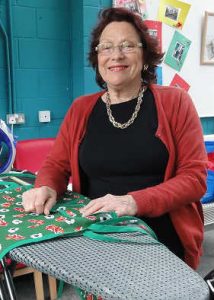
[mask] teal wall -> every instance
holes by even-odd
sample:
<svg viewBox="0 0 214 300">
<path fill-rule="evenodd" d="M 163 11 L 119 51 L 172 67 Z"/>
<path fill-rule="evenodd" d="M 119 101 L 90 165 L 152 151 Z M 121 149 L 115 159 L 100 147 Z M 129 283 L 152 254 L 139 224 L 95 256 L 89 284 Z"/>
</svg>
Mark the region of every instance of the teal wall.
<svg viewBox="0 0 214 300">
<path fill-rule="evenodd" d="M 71 22 L 72 42 L 72 66 L 73 88 L 73 96 L 74 98 L 82 94 L 88 93 L 92 93 L 100 89 L 95 82 L 95 73 L 89 65 L 87 60 L 90 38 L 90 34 L 97 20 L 97 15 L 100 9 L 112 6 L 112 0 L 80 0 L 78 1 L 71 1 L 71 14 L 72 18 Z"/>
<path fill-rule="evenodd" d="M 11 0 L 1 1 L 0 16 L 5 26 L 10 41 L 10 28 L 9 23 L 11 19 L 11 28 L 12 38 L 10 42 L 12 46 L 12 51 L 11 64 L 13 64 L 13 76 L 12 81 L 14 85 L 12 111 L 11 110 L 8 103 L 8 87 L 6 78 L 5 51 L 2 35 L 0 37 L 0 52 L 3 53 L 0 65 L 2 68 L 0 75 L 3 79 L 0 84 L 3 88 L 0 96 L 2 104 L 0 110 L 0 117 L 5 120 L 6 118 L 6 113 L 13 112 L 17 113 L 21 112 L 25 114 L 26 122 L 24 125 L 15 125 L 14 128 L 15 135 L 20 139 L 54 136 L 71 102 L 72 97 L 71 72 L 71 54 L 70 11 L 70 0 Z M 50 110 L 52 121 L 45 124 L 38 121 L 38 110 Z"/>
<path fill-rule="evenodd" d="M 7 81 L 6 64 L 6 49 L 5 45 L 6 41 L 5 42 L 5 37 L 0 26 L 0 118 L 5 119 L 5 115 L 7 108 L 7 90 L 6 86 Z M 4 2 L 0 1 L 0 24 L 2 24 L 5 28 L 6 31 L 7 29 L 6 18 L 5 11 L 5 7 Z"/>
<path fill-rule="evenodd" d="M 5 28 L 11 46 L 12 44 L 12 56 L 11 63 L 14 71 L 12 75 L 13 89 L 13 102 L 10 106 L 8 96 L 8 82 L 6 64 L 5 37 L 0 29 L 0 118 L 6 120 L 6 113 L 24 113 L 26 118 L 26 123 L 22 125 L 14 125 L 14 132 L 18 139 L 24 139 L 42 137 L 50 137 L 55 136 L 65 114 L 73 99 L 79 95 L 85 93 L 90 93 L 99 90 L 94 80 L 94 73 L 89 66 L 87 62 L 87 57 L 89 34 L 96 21 L 98 11 L 104 7 L 111 6 L 111 0 L 93 0 L 89 1 L 63 0 L 2 0 L 0 3 L 0 19 Z M 39 123 L 38 118 L 38 110 L 51 110 L 51 123 Z M 11 19 L 12 37 L 10 41 L 10 27 L 8 25 Z M 11 3 L 11 16 L 9 12 Z"/>
<path fill-rule="evenodd" d="M 201 118 L 201 121 L 203 129 L 204 134 L 214 134 L 214 117 L 208 117 L 206 118 Z M 211 101 L 214 101 L 214 99 L 211 99 Z"/>
<path fill-rule="evenodd" d="M 12 111 L 25 113 L 26 119 L 26 123 L 22 125 L 14 125 L 14 132 L 18 139 L 25 139 L 41 137 L 51 137 L 55 136 L 65 114 L 73 99 L 79 95 L 96 91 L 99 89 L 95 82 L 95 75 L 87 61 L 88 45 L 90 38 L 90 32 L 96 22 L 98 12 L 101 8 L 111 6 L 112 0 L 0 0 L 0 19 L 6 31 L 9 41 L 12 46 L 12 58 L 11 63 L 13 66 L 12 78 L 14 85 L 12 91 L 13 103 L 9 105 L 8 75 L 7 71 L 6 58 L 5 37 L 0 29 L 0 118 L 6 120 L 6 114 Z M 201 120 L 205 134 L 214 133 L 214 118 L 202 118 Z M 51 110 L 51 123 L 39 123 L 38 118 L 38 110 Z M 10 28 L 12 33 L 10 37 Z M 11 2 L 11 10 L 9 6 Z"/>
</svg>

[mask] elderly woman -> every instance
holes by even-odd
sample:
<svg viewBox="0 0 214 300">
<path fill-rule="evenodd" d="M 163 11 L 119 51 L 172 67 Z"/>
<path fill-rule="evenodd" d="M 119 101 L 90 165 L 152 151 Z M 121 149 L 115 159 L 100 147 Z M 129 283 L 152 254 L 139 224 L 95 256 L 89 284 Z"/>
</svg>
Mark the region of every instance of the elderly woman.
<svg viewBox="0 0 214 300">
<path fill-rule="evenodd" d="M 148 223 L 156 233 L 161 242 L 193 268 L 197 267 L 201 253 L 201 246 L 203 238 L 203 219 L 200 200 L 206 189 L 206 158 L 200 121 L 189 95 L 181 89 L 155 85 L 155 66 L 160 63 L 163 56 L 155 39 L 148 35 L 148 31 L 141 18 L 127 10 L 119 8 L 110 8 L 101 12 L 99 22 L 93 31 L 89 59 L 96 72 L 96 81 L 104 90 L 98 93 L 80 97 L 73 102 L 67 114 L 61 127 L 52 151 L 46 160 L 36 179 L 35 188 L 23 194 L 23 203 L 25 210 L 48 214 L 60 194 L 66 190 L 69 178 L 72 174 L 73 190 L 93 199 L 82 211 L 85 216 L 99 212 L 108 211 L 115 211 L 119 216 L 126 215 L 136 215 Z"/>
</svg>

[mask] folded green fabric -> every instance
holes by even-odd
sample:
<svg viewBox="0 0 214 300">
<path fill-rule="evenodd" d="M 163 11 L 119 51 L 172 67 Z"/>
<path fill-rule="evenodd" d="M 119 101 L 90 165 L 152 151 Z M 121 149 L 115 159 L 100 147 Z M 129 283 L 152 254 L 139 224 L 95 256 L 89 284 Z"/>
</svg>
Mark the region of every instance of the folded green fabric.
<svg viewBox="0 0 214 300">
<path fill-rule="evenodd" d="M 90 202 L 90 199 L 74 192 L 67 192 L 58 200 L 56 205 L 52 209 L 48 216 L 42 214 L 32 213 L 26 213 L 22 205 L 22 193 L 33 187 L 30 185 L 22 186 L 18 184 L 4 182 L 0 184 L 4 186 L 0 193 L 0 259 L 2 259 L 8 252 L 17 247 L 22 245 L 39 242 L 62 236 L 73 237 L 82 235 L 89 238 L 109 242 L 137 243 L 150 244 L 160 244 L 157 239 L 156 235 L 148 225 L 140 219 L 130 216 L 118 217 L 115 212 L 98 213 L 87 217 L 83 217 L 79 210 Z M 149 239 L 144 239 L 140 242 L 130 238 L 114 237 L 105 233 L 119 233 L 122 232 L 136 232 L 143 235 L 149 236 Z M 79 295 L 83 299 L 92 299 L 97 300 L 102 298 L 88 293 L 80 289 L 76 289 Z M 60 296 L 62 292 L 62 288 L 58 295 Z"/>
<path fill-rule="evenodd" d="M 52 209 L 50 215 L 46 216 L 42 214 L 41 215 L 34 213 L 26 213 L 22 205 L 22 193 L 32 186 L 23 186 L 0 193 L 0 234 L 1 238 L 0 245 L 0 258 L 6 255 L 10 250 L 21 245 L 37 242 L 63 236 L 71 235 L 73 236 L 78 235 L 91 224 L 100 220 L 100 215 L 83 218 L 78 210 L 90 201 L 90 200 L 83 196 L 75 193 L 66 193 L 57 203 Z M 109 213 L 109 217 L 111 217 L 111 213 Z M 63 215 L 66 211 L 66 216 Z"/>
<path fill-rule="evenodd" d="M 115 238 L 105 235 L 105 233 L 126 232 L 138 232 L 153 237 L 150 242 L 146 241 L 143 243 L 159 243 L 156 238 L 155 234 L 148 225 L 138 218 L 125 216 L 126 217 L 117 217 L 116 212 L 100 213 L 85 217 L 79 212 L 80 208 L 85 206 L 91 200 L 82 195 L 72 192 L 67 192 L 64 196 L 60 198 L 56 205 L 52 209 L 50 215 L 47 216 L 42 214 L 32 213 L 26 213 L 22 205 L 22 193 L 32 187 L 30 186 L 21 186 L 6 191 L 0 192 L 0 234 L 1 238 L 0 245 L 0 259 L 4 256 L 11 250 L 16 247 L 26 244 L 38 242 L 62 236 L 67 236 L 72 237 L 82 235 L 94 239 L 113 242 L 136 242 L 131 240 Z"/>
</svg>

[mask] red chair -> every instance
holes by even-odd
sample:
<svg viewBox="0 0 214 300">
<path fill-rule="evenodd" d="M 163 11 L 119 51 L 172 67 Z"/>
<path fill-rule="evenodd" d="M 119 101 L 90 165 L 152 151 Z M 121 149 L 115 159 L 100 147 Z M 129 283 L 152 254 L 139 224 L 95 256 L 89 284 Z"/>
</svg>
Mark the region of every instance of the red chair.
<svg viewBox="0 0 214 300">
<path fill-rule="evenodd" d="M 49 152 L 54 143 L 55 139 L 56 138 L 37 138 L 39 139 L 34 139 L 18 141 L 16 145 L 16 155 L 14 165 L 15 168 L 19 170 L 26 170 L 34 173 L 38 171 Z"/>
<path fill-rule="evenodd" d="M 14 168 L 18 170 L 26 170 L 34 173 L 38 171 L 49 152 L 54 143 L 55 139 L 53 138 L 37 138 L 39 139 L 34 139 L 18 141 L 16 145 L 16 153 L 14 165 Z M 36 294 L 36 300 L 44 300 L 44 291 L 43 286 L 42 273 L 34 269 L 18 263 L 16 269 L 14 273 L 14 277 L 24 275 L 29 273 L 33 273 L 34 277 L 34 282 Z M 53 300 L 57 298 L 56 279 L 51 276 L 48 276 L 49 285 L 50 299 Z"/>
</svg>

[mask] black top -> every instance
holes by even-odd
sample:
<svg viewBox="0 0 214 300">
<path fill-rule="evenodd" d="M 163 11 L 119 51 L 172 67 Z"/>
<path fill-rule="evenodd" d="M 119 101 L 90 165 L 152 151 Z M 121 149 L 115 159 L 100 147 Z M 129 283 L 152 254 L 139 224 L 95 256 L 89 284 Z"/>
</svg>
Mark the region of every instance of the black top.
<svg viewBox="0 0 214 300">
<path fill-rule="evenodd" d="M 101 97 L 97 102 L 89 118 L 86 133 L 79 150 L 79 161 L 81 173 L 81 192 L 88 197 L 92 199 L 106 195 L 108 193 L 115 195 L 124 195 L 129 192 L 153 186 L 163 182 L 164 175 L 168 160 L 168 152 L 165 146 L 160 139 L 155 136 L 158 124 L 156 108 L 153 95 L 148 88 L 143 97 L 143 101 L 138 115 L 133 124 L 125 129 L 115 128 L 109 120 L 106 110 L 106 106 Z M 180 242 L 168 215 L 167 214 L 158 218 L 142 218 L 153 228 L 160 240 L 167 245 L 171 244 L 172 237 L 174 238 L 172 247 L 175 243 L 176 248 L 182 248 Z M 123 123 L 128 121 L 135 109 L 137 102 L 137 98 L 125 102 L 111 105 L 112 114 L 117 122 Z"/>
</svg>

